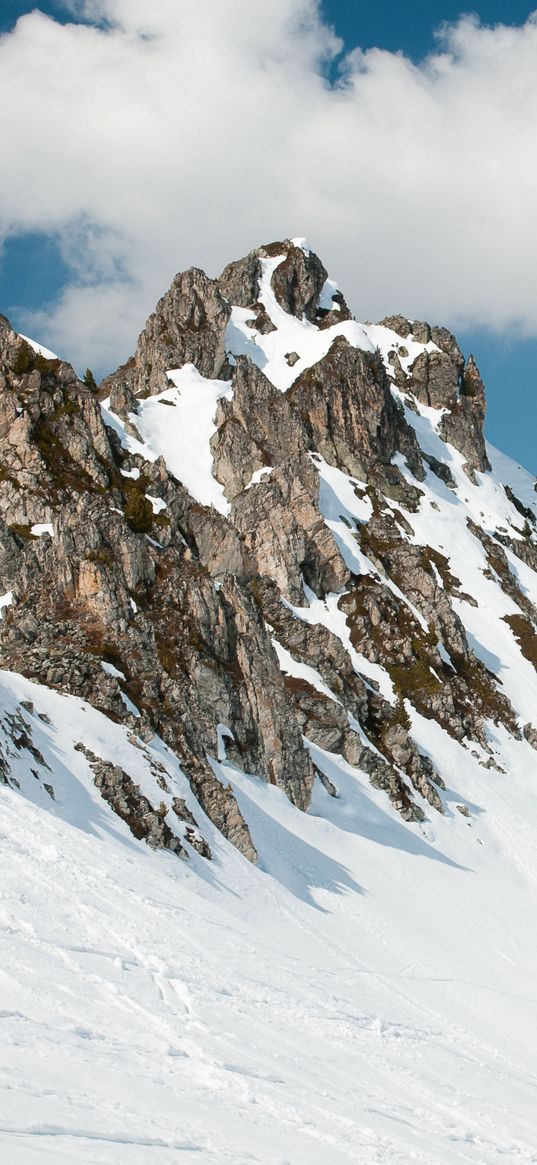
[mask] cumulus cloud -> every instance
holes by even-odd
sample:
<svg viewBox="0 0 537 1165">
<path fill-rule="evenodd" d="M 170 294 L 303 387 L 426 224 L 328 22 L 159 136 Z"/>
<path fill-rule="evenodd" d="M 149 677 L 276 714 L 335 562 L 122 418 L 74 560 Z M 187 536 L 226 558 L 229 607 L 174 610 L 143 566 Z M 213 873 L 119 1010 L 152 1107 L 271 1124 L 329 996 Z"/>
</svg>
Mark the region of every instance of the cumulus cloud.
<svg viewBox="0 0 537 1165">
<path fill-rule="evenodd" d="M 418 66 L 401 55 L 378 50 L 341 55 L 342 46 L 322 20 L 316 0 L 195 0 L 86 0 L 72 0 L 73 24 L 62 25 L 36 11 L 21 18 L 13 32 L 0 39 L 0 100 L 12 112 L 0 124 L 3 176 L 0 194 L 0 235 L 34 229 L 54 232 L 71 266 L 72 280 L 59 301 L 42 311 L 37 321 L 42 339 L 80 364 L 109 369 L 132 350 L 137 331 L 176 271 L 194 263 L 215 275 L 227 261 L 272 238 L 306 234 L 343 288 L 356 314 L 372 320 L 395 311 L 459 326 L 485 325 L 537 336 L 537 233 L 533 224 L 537 199 L 537 161 L 534 142 L 537 117 L 537 13 L 521 28 L 483 28 L 471 17 L 443 29 L 436 53 Z M 339 82 L 328 83 L 328 69 L 339 61 Z"/>
</svg>

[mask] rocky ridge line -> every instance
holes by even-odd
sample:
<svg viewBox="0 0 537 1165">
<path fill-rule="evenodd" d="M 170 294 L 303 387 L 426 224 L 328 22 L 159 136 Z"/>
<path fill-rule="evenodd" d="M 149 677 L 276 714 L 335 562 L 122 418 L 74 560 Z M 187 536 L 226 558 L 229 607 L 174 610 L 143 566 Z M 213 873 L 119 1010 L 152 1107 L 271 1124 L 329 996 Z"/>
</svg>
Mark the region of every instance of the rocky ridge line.
<svg viewBox="0 0 537 1165">
<path fill-rule="evenodd" d="M 421 404 L 441 411 L 439 435 L 461 454 L 470 483 L 489 468 L 483 436 L 484 389 L 472 357 L 466 362 L 449 331 L 393 317 L 363 332 L 363 347 L 349 341 L 357 326 L 316 255 L 294 241 L 259 248 L 212 280 L 196 269 L 178 275 L 140 335 L 135 356 L 100 387 L 109 412 L 66 362 L 43 358 L 0 321 L 0 588 L 14 598 L 2 613 L 1 665 L 65 692 L 81 696 L 112 718 L 129 724 L 135 740 L 158 733 L 176 754 L 204 811 L 241 851 L 255 861 L 255 844 L 230 787 L 222 785 L 213 762 L 225 748 L 228 760 L 282 789 L 299 809 L 307 809 L 316 772 L 304 740 L 342 756 L 367 773 L 407 820 L 422 820 L 426 804 L 442 813 L 442 780 L 412 740 L 409 705 L 459 739 L 488 748 L 485 721 L 492 718 L 520 736 L 518 717 L 496 680 L 471 649 L 457 604 L 476 601 L 464 593 L 445 555 L 413 541 L 412 515 L 419 513 L 427 473 L 454 488 L 450 465 L 421 447 L 409 417 Z M 169 370 L 192 364 L 206 380 L 229 380 L 231 392 L 216 405 L 214 433 L 210 439 L 213 471 L 227 498 L 225 514 L 203 505 L 175 477 L 163 458 L 134 451 L 145 400 L 167 391 Z M 269 292 L 290 321 L 300 321 L 322 354 L 306 368 L 299 352 L 284 353 L 292 384 L 282 392 L 262 370 L 269 366 L 262 345 L 278 330 L 271 318 L 266 272 L 273 263 Z M 359 573 L 325 515 L 326 465 L 344 475 L 368 521 L 341 513 L 368 570 Z M 485 551 L 502 565 L 494 574 L 531 626 L 535 615 L 495 537 Z M 108 799 L 132 815 L 134 800 L 128 772 L 96 773 Z M 339 612 L 345 631 L 310 620 L 308 594 Z M 525 538 L 506 533 L 506 547 L 535 567 L 534 527 Z M 391 701 L 373 677 L 379 667 L 395 694 Z M 282 651 L 294 661 L 294 674 L 281 668 Z M 143 805 L 134 814 L 138 822 L 157 808 Z M 32 529 L 52 523 L 53 536 Z M 238 348 L 229 339 L 242 326 Z"/>
</svg>

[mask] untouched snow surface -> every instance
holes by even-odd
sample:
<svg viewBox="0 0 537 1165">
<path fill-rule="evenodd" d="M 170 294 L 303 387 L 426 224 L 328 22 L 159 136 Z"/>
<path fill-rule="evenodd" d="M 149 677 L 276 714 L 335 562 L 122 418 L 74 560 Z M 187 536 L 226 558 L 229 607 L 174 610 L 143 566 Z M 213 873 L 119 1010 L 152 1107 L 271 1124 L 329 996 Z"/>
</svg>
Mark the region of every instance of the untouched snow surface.
<svg viewBox="0 0 537 1165">
<path fill-rule="evenodd" d="M 230 510 L 222 487 L 213 476 L 210 440 L 216 429 L 214 421 L 218 400 L 231 392 L 229 382 L 204 378 L 191 363 L 167 373 L 174 386 L 162 392 L 139 401 L 137 413 L 129 417 L 139 435 L 140 440 L 126 432 L 124 424 L 109 408 L 109 400 L 102 405 L 103 420 L 117 431 L 125 448 L 149 461 L 153 461 L 162 455 L 169 470 L 189 491 L 196 500 L 225 514 Z"/>
<path fill-rule="evenodd" d="M 127 732 L 86 705 L 5 673 L 1 677 L 3 709 L 13 711 L 21 699 L 33 701 L 32 736 L 51 770 L 43 776 L 54 788 L 55 801 L 29 772 L 30 757 L 11 762 L 22 789 L 2 788 L 2 949 L 0 1011 L 2 1030 L 0 1158 L 15 1165 L 175 1165 L 179 1162 L 230 1165 L 528 1165 L 537 1160 L 536 974 L 537 829 L 535 752 L 491 728 L 492 747 L 509 775 L 489 769 L 429 721 L 415 717 L 415 735 L 435 757 L 447 784 L 446 817 L 408 826 L 358 770 L 312 746 L 315 760 L 338 786 L 336 801 L 318 783 L 311 810 L 303 815 L 278 790 L 215 760 L 216 772 L 232 783 L 260 851 L 260 867 L 254 868 L 225 842 L 199 811 L 172 755 L 156 740 L 142 751 L 128 742 Z M 124 766 L 149 795 L 163 797 L 150 772 L 151 755 L 164 764 L 174 791 L 186 797 L 215 853 L 210 864 L 193 852 L 188 862 L 138 843 L 98 796 L 85 758 L 72 747 L 80 739 L 97 754 Z"/>
<path fill-rule="evenodd" d="M 19 333 L 21 339 L 25 340 L 36 353 L 48 360 L 57 360 L 58 356 L 49 349 L 29 337 Z"/>
</svg>

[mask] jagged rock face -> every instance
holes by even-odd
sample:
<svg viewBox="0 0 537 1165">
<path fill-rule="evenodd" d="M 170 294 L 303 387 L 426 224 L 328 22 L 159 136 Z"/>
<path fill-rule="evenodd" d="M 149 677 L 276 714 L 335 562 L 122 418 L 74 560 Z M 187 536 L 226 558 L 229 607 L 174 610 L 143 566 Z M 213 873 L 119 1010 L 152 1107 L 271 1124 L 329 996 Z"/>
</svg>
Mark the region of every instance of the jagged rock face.
<svg viewBox="0 0 537 1165">
<path fill-rule="evenodd" d="M 287 313 L 299 317 L 303 315 L 312 322 L 316 322 L 318 300 L 327 278 L 327 272 L 317 256 L 310 252 L 306 254 L 300 247 L 288 247 L 286 258 L 278 266 L 273 276 L 272 285 L 277 300 Z"/>
<path fill-rule="evenodd" d="M 431 407 L 437 408 L 446 405 L 458 398 L 460 379 L 460 371 L 457 363 L 450 358 L 448 354 L 440 351 L 424 351 L 416 359 L 411 368 L 411 376 L 408 387 L 416 398 Z"/>
<path fill-rule="evenodd" d="M 299 604 L 303 601 L 304 582 L 320 595 L 339 590 L 348 581 L 349 573 L 330 531 L 323 521 L 318 504 L 319 482 L 310 460 L 302 458 L 273 471 L 268 481 L 260 483 L 255 492 L 246 491 L 235 499 L 232 512 L 234 522 L 256 564 L 258 575 L 273 579 L 278 585 L 283 598 Z"/>
<path fill-rule="evenodd" d="M 520 724 L 507 696 L 470 646 L 461 612 L 478 606 L 440 546 L 423 540 L 428 508 L 458 504 L 457 450 L 473 488 L 489 467 L 483 435 L 484 388 L 472 357 L 466 363 L 451 332 L 395 316 L 371 328 L 356 324 L 318 257 L 298 242 L 285 241 L 256 249 L 213 281 L 196 269 L 178 275 L 142 331 L 133 360 L 104 382 L 100 394 L 110 396 L 108 413 L 67 364 L 34 353 L 0 316 L 0 587 L 8 598 L 0 631 L 1 664 L 63 691 L 81 696 L 112 719 L 125 722 L 139 742 L 157 732 L 177 756 L 202 809 L 247 858 L 256 860 L 255 841 L 236 801 L 222 760 L 279 787 L 301 811 L 308 809 L 315 773 L 308 744 L 342 755 L 384 792 L 406 820 L 422 820 L 426 812 L 443 812 L 442 781 L 412 738 L 412 711 L 439 723 L 452 736 L 487 750 L 487 719 L 520 736 Z M 515 519 L 496 534 L 464 521 L 460 532 L 483 557 L 482 575 L 512 604 L 505 617 L 527 660 L 534 649 L 530 633 L 535 610 L 511 568 L 509 554 L 536 569 L 535 513 L 511 491 L 502 497 Z M 157 427 L 151 448 L 143 443 L 144 402 L 167 389 L 168 371 L 192 363 L 199 374 L 191 419 L 193 452 L 188 475 L 175 459 L 173 473 L 159 449 Z M 184 855 L 189 851 L 124 770 L 89 757 L 101 794 L 139 837 Z M 223 489 L 219 510 L 202 503 L 193 485 L 204 475 Z M 180 798 L 172 811 L 192 830 L 190 844 L 207 858 L 211 852 Z M 431 425 L 431 409 L 438 418 L 423 449 L 413 417 Z M 168 454 L 176 409 L 164 408 Z M 216 378 L 230 381 L 217 395 L 209 391 Z M 537 729 L 524 725 L 530 744 Z"/>
<path fill-rule="evenodd" d="M 231 501 L 245 490 L 255 472 L 267 467 L 275 468 L 293 462 L 305 454 L 308 447 L 308 437 L 288 395 L 278 391 L 257 368 L 243 357 L 239 357 L 233 379 L 233 395 L 231 400 L 220 400 L 216 417 L 217 430 L 211 441 L 215 476 L 224 484 L 227 496 Z"/>
<path fill-rule="evenodd" d="M 350 475 L 365 480 L 369 470 L 376 470 L 376 464 L 389 464 L 397 448 L 396 433 L 396 408 L 389 394 L 383 367 L 376 357 L 352 348 L 343 337 L 336 339 L 326 357 L 298 378 L 288 394 L 302 418 L 314 447 L 328 461 L 339 466 Z"/>
<path fill-rule="evenodd" d="M 467 471 L 471 479 L 475 480 L 475 471 L 485 472 L 491 469 L 486 450 L 483 429 L 485 414 L 485 390 L 479 371 L 473 357 L 469 356 L 464 370 L 462 382 L 458 399 L 449 403 L 449 411 L 442 417 L 441 428 L 442 436 L 466 457 Z"/>
<path fill-rule="evenodd" d="M 168 527 L 155 523 L 153 544 L 125 520 L 130 498 L 145 498 L 135 482 L 120 477 L 118 451 L 108 440 L 98 406 L 66 365 L 12 372 L 21 343 L 9 332 L 2 370 L 4 375 L 3 411 L 14 418 L 4 431 L 2 509 L 5 522 L 0 543 L 0 580 L 5 591 L 13 590 L 16 604 L 6 617 L 2 641 L 2 663 L 49 685 L 83 696 L 116 720 L 127 715 L 117 682 L 102 674 L 101 659 L 121 664 L 128 690 L 144 705 L 144 718 L 190 766 L 190 776 L 202 804 L 226 834 L 234 837 L 248 857 L 256 856 L 249 833 L 230 791 L 222 788 L 204 757 L 207 750 L 216 753 L 215 722 L 195 713 L 204 706 L 202 690 L 198 704 L 191 698 L 204 660 L 179 637 L 176 647 L 172 641 L 162 664 L 167 598 L 177 612 L 176 598 L 181 587 L 189 593 L 184 619 L 207 627 L 207 666 L 213 668 L 224 717 L 230 702 L 241 717 L 248 699 L 237 680 L 236 644 L 228 642 L 222 597 L 208 585 L 208 608 L 198 587 L 185 585 L 191 571 L 191 557 L 171 516 Z M 257 748 L 260 721 L 266 736 L 278 733 L 277 713 L 261 718 L 262 697 L 255 691 L 255 714 L 249 714 L 249 754 L 254 768 L 264 747 Z M 147 465 L 142 488 L 175 495 L 174 487 L 162 466 Z M 308 762 L 300 743 L 294 795 L 307 797 Z M 54 538 L 33 536 L 31 527 L 54 518 Z M 225 642 L 215 651 L 213 624 L 221 622 Z M 164 562 L 165 545 L 176 535 L 179 545 Z M 166 577 L 155 605 L 151 596 L 157 580 Z M 233 691 L 240 686 L 240 697 L 234 701 Z M 141 608 L 133 611 L 135 593 Z M 275 780 L 281 769 L 274 763 Z"/>
<path fill-rule="evenodd" d="M 301 417 L 311 445 L 330 463 L 338 466 L 351 476 L 382 483 L 397 494 L 397 486 L 406 494 L 410 493 L 397 470 L 391 463 L 397 449 L 403 449 L 410 458 L 417 477 L 422 475 L 419 450 L 390 392 L 382 363 L 378 356 L 352 348 L 344 337 L 337 337 L 322 361 L 298 377 L 288 394 L 291 401 Z"/>
<path fill-rule="evenodd" d="M 272 286 L 276 299 L 286 312 L 296 317 L 304 316 L 311 322 L 323 326 L 337 318 L 338 322 L 352 317 L 341 292 L 335 291 L 334 300 L 337 305 L 335 311 L 319 306 L 319 298 L 327 279 L 327 272 L 317 255 L 309 250 L 305 251 L 289 240 L 278 243 L 273 243 L 256 249 L 243 259 L 229 264 L 217 281 L 220 291 L 231 304 L 244 308 L 250 308 L 258 303 L 262 271 L 261 260 L 277 256 L 284 257 L 273 277 Z"/>
<path fill-rule="evenodd" d="M 158 393 L 167 387 L 166 371 L 192 362 L 204 376 L 217 377 L 224 362 L 224 335 L 230 312 L 228 304 L 219 290 L 217 284 L 197 268 L 192 268 L 176 276 L 168 292 L 159 302 L 155 311 L 149 318 L 139 337 L 135 356 L 105 383 L 107 393 L 129 391 L 136 396 Z"/>
<path fill-rule="evenodd" d="M 404 339 L 409 339 L 427 346 L 411 363 L 407 375 L 402 369 L 400 359 L 401 349 L 393 354 L 397 385 L 428 407 L 447 409 L 441 420 L 441 432 L 445 439 L 465 456 L 469 479 L 475 480 L 475 471 L 486 472 L 490 467 L 486 452 L 483 430 L 485 415 L 485 390 L 474 358 L 471 354 L 466 362 L 454 336 L 445 328 L 431 327 L 426 323 L 415 321 L 411 323 L 401 316 L 387 318 L 381 322 Z"/>
</svg>

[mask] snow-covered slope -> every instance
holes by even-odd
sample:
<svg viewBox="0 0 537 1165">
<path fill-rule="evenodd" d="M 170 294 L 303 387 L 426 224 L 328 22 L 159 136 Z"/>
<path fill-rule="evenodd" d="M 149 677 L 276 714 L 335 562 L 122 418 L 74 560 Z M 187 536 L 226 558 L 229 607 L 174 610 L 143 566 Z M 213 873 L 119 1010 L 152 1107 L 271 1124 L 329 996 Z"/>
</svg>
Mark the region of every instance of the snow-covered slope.
<svg viewBox="0 0 537 1165">
<path fill-rule="evenodd" d="M 51 492 L 45 517 L 22 513 L 12 466 L 1 484 L 10 501 L 0 563 L 4 585 L 0 644 L 32 675 L 44 674 L 57 691 L 8 670 L 0 672 L 0 784 L 2 819 L 0 1156 L 19 1165 L 153 1165 L 202 1161 L 208 1165 L 531 1165 L 537 1163 L 537 799 L 536 553 L 537 501 L 534 478 L 481 440 L 481 383 L 448 332 L 400 319 L 364 326 L 351 319 L 337 288 L 302 239 L 253 253 L 211 286 L 194 271 L 194 325 L 188 296 L 173 304 L 181 326 L 155 313 L 136 372 L 155 378 L 138 397 L 129 389 L 129 368 L 120 371 L 101 409 L 81 397 L 98 439 L 94 487 L 75 481 L 75 498 Z M 34 561 L 61 592 L 50 650 L 68 623 L 74 641 L 90 645 L 65 674 L 38 670 L 39 625 L 33 610 Z M 198 351 L 207 325 L 209 353 L 223 349 L 219 371 L 203 375 L 184 352 Z M 64 395 L 56 420 L 74 458 L 79 449 L 66 425 L 80 405 Z M 66 692 L 81 689 L 87 664 L 92 703 Z M 251 851 L 237 827 L 239 817 L 251 832 Z M 326 424 L 320 403 L 324 384 L 329 408 Z M 252 773 L 243 756 L 260 757 Z"/>
<path fill-rule="evenodd" d="M 229 508 L 222 487 L 213 476 L 210 439 L 215 430 L 214 417 L 218 400 L 230 393 L 230 386 L 227 382 L 202 377 L 193 365 L 186 365 L 180 369 L 168 371 L 168 377 L 174 386 L 139 403 L 135 421 L 139 439 L 127 433 L 119 418 L 110 411 L 109 401 L 105 400 L 102 405 L 104 421 L 118 432 L 125 448 L 150 462 L 163 455 L 169 469 L 186 487 L 196 500 L 205 505 L 213 505 L 220 513 L 227 513 Z"/>
<path fill-rule="evenodd" d="M 22 710 L 47 765 L 55 800 L 16 762 L 22 790 L 2 789 L 2 1159 L 20 1164 L 97 1162 L 110 1165 L 186 1162 L 332 1165 L 497 1163 L 535 1161 L 536 1124 L 534 1032 L 537 1023 L 535 926 L 537 821 L 529 745 L 496 740 L 510 773 L 482 772 L 479 761 L 428 722 L 415 725 L 444 764 L 448 813 L 425 826 L 408 826 L 361 774 L 334 757 L 316 756 L 338 785 L 340 797 L 333 801 L 320 785 L 308 815 L 293 808 L 282 793 L 223 765 L 256 835 L 260 867 L 251 866 L 203 820 L 215 857 L 209 865 L 193 851 L 188 861 L 146 849 L 105 806 L 94 789 L 86 760 L 72 748 L 81 735 L 90 749 L 141 776 L 146 759 L 119 728 L 84 704 L 8 675 L 2 681 L 4 707 L 13 714 L 20 700 L 31 701 L 34 713 Z M 167 750 L 151 747 L 172 780 L 182 780 Z M 469 819 L 456 812 L 456 802 L 470 810 Z"/>
</svg>

